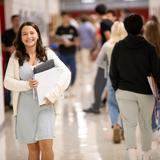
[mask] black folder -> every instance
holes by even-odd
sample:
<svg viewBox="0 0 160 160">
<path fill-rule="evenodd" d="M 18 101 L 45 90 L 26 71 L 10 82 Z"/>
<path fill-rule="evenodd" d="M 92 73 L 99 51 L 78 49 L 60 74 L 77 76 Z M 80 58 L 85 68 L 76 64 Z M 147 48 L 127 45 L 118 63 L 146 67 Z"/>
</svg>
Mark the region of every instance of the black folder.
<svg viewBox="0 0 160 160">
<path fill-rule="evenodd" d="M 41 64 L 40 64 L 35 67 L 34 66 L 33 72 L 34 74 L 42 72 L 50 69 L 54 67 L 55 67 L 54 60 L 52 59 L 50 60 L 48 60 Z"/>
</svg>

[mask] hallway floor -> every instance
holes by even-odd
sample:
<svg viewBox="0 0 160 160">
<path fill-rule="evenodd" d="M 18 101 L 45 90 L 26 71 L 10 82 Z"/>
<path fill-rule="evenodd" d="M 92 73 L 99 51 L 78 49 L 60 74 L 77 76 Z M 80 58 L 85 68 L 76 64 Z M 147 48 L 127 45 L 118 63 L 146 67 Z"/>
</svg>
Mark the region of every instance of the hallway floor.
<svg viewBox="0 0 160 160">
<path fill-rule="evenodd" d="M 92 104 L 93 98 L 92 91 L 93 93 L 92 87 L 95 74 L 96 67 L 93 65 L 90 71 L 83 71 L 78 63 L 78 71 L 77 80 L 73 89 L 67 97 L 63 100 L 57 104 L 56 109 L 57 116 L 56 123 L 56 138 L 54 142 L 55 160 L 129 160 L 125 152 L 125 146 L 123 141 L 119 144 L 113 144 L 112 139 L 112 131 L 109 117 L 106 108 L 101 109 L 101 114 L 97 115 L 89 114 L 85 114 L 81 109 L 87 108 Z M 26 145 L 20 144 L 15 140 L 14 129 L 14 118 L 12 115 L 12 111 L 6 111 L 6 117 L 4 130 L 1 134 L 0 145 L 0 160 L 27 160 L 27 155 L 28 153 Z M 160 160 L 160 142 L 153 142 L 152 147 L 153 160 Z M 140 148 L 139 141 L 137 146 Z M 138 136 L 139 134 L 138 130 L 137 132 Z"/>
</svg>

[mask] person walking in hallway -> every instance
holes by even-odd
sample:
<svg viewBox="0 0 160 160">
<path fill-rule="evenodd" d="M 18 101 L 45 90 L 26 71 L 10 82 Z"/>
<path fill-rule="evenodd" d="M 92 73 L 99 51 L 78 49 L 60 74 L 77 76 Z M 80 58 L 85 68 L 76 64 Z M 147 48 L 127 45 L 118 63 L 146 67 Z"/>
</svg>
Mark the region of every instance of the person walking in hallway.
<svg viewBox="0 0 160 160">
<path fill-rule="evenodd" d="M 154 20 L 149 20 L 144 26 L 144 38 L 154 46 L 156 50 L 157 56 L 160 60 L 160 25 L 158 21 Z M 160 135 L 160 112 L 159 108 L 158 111 L 156 106 L 155 105 L 154 111 L 152 115 L 152 125 L 153 135 L 153 139 L 155 138 L 157 139 Z"/>
<path fill-rule="evenodd" d="M 90 107 L 82 110 L 86 113 L 90 113 L 99 114 L 100 112 L 101 102 L 103 102 L 102 99 L 102 95 L 105 88 L 106 83 L 107 79 L 106 75 L 105 77 L 106 59 L 104 59 L 106 58 L 102 59 L 101 63 L 96 63 L 97 65 L 97 71 L 94 82 L 94 89 L 93 87 L 94 95 L 94 100 Z M 100 23 L 101 43 L 100 47 L 96 47 L 98 48 L 95 50 L 99 51 L 96 53 L 99 53 L 101 47 L 105 42 L 109 40 L 110 36 L 110 33 L 111 27 L 113 23 L 116 19 L 117 18 L 115 12 L 112 10 L 107 10 L 106 6 L 103 4 L 101 4 L 96 6 L 95 10 L 101 21 Z M 104 103 L 106 101 L 105 99 Z M 98 60 L 98 57 L 97 58 Z"/>
<path fill-rule="evenodd" d="M 109 71 L 110 63 L 112 52 L 114 46 L 118 41 L 123 39 L 127 34 L 125 29 L 123 23 L 119 21 L 115 21 L 111 28 L 111 32 L 110 39 L 106 42 L 104 44 L 101 49 L 101 50 L 97 59 L 97 62 L 102 63 L 102 59 L 106 59 L 107 62 L 105 63 L 107 64 L 106 67 L 105 72 L 107 75 L 107 89 L 108 93 L 107 100 L 107 105 L 112 126 L 113 130 L 113 138 L 112 138 L 114 143 L 120 143 L 121 141 L 121 121 L 119 117 L 119 109 L 115 95 L 115 92 L 111 84 L 110 78 L 108 74 L 109 74 Z M 107 56 L 107 58 L 104 57 Z"/>
<path fill-rule="evenodd" d="M 77 48 L 75 47 L 79 46 L 79 43 L 78 32 L 76 28 L 70 24 L 71 22 L 70 16 L 67 12 L 63 12 L 61 13 L 62 19 L 62 25 L 59 26 L 56 31 L 55 41 L 59 44 L 59 48 L 60 58 L 63 62 L 64 63 L 68 66 L 71 71 L 72 75 L 71 80 L 71 85 L 73 85 L 75 81 L 76 77 L 76 70 L 77 72 L 76 65 L 76 59 L 75 55 L 77 50 L 76 50 Z"/>
<path fill-rule="evenodd" d="M 12 15 L 11 18 L 11 23 L 12 27 L 11 28 L 4 31 L 4 33 L 2 33 L 2 45 L 3 57 L 4 73 L 5 73 L 8 62 L 11 55 L 15 49 L 14 45 L 13 44 L 14 41 L 16 37 L 18 30 L 20 26 L 20 16 L 16 14 L 17 15 Z M 10 106 L 8 107 L 12 108 L 11 99 L 11 92 L 9 90 L 5 89 L 4 92 L 5 107 L 6 106 Z"/>
<path fill-rule="evenodd" d="M 63 93 L 64 91 L 69 85 L 71 77 L 71 73 L 61 60 L 57 57 L 53 51 L 48 48 L 43 47 L 42 42 L 41 35 L 37 25 L 31 22 L 24 22 L 20 27 L 16 39 L 14 43 L 15 51 L 10 57 L 5 76 L 4 82 L 4 86 L 9 90 L 13 91 L 13 107 L 16 124 L 15 127 L 17 141 L 27 144 L 29 152 L 28 160 L 40 160 L 40 156 L 42 160 L 54 160 L 54 155 L 52 147 L 53 143 L 53 138 L 55 138 L 55 117 L 56 117 L 54 105 L 55 103 Z M 57 83 L 47 94 L 44 99 L 44 105 L 40 106 L 39 107 L 37 95 L 34 99 L 33 97 L 33 88 L 35 92 L 39 82 L 35 79 L 33 79 L 33 68 L 39 64 L 51 59 L 55 60 L 54 61 L 55 67 L 59 68 L 62 76 Z"/>
<path fill-rule="evenodd" d="M 91 67 L 90 52 L 95 48 L 96 44 L 96 30 L 92 23 L 90 22 L 89 17 L 86 16 L 88 15 L 84 15 L 82 16 L 81 17 L 81 22 L 79 26 L 78 30 L 80 41 L 80 59 L 82 63 L 82 67 L 81 68 L 84 73 L 85 73 L 89 72 Z"/>
<path fill-rule="evenodd" d="M 153 111 L 154 103 L 154 98 L 150 87 L 148 81 L 146 77 L 152 75 L 157 83 L 159 89 L 160 85 L 160 79 L 159 64 L 155 49 L 151 44 L 144 39 L 140 33 L 141 33 L 143 25 L 143 21 L 141 16 L 136 14 L 132 14 L 125 18 L 124 23 L 125 28 L 128 34 L 127 37 L 117 43 L 114 48 L 112 53 L 110 69 L 110 76 L 113 88 L 116 92 L 116 96 L 118 103 L 121 117 L 123 121 L 124 134 L 125 138 L 126 147 L 129 155 L 129 160 L 136 160 L 138 159 L 136 150 L 137 146 L 136 141 L 136 132 L 137 122 L 139 123 L 141 136 L 141 145 L 142 151 L 141 160 L 151 160 L 151 148 L 152 136 L 151 119 Z"/>
</svg>

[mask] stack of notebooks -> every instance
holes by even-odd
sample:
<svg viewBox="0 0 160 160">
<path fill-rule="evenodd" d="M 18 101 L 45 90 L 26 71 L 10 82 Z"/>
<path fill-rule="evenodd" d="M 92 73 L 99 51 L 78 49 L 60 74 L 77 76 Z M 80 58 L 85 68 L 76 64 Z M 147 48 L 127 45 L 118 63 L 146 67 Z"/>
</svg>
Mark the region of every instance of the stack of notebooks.
<svg viewBox="0 0 160 160">
<path fill-rule="evenodd" d="M 47 94 L 51 92 L 52 92 L 52 91 L 57 84 L 58 81 L 61 75 L 59 74 L 61 73 L 57 67 L 55 67 L 54 60 L 52 59 L 53 60 L 48 60 L 45 62 L 38 65 L 33 69 L 34 77 L 38 82 L 37 93 L 39 105 L 43 105 L 44 103 L 44 99 Z"/>
</svg>

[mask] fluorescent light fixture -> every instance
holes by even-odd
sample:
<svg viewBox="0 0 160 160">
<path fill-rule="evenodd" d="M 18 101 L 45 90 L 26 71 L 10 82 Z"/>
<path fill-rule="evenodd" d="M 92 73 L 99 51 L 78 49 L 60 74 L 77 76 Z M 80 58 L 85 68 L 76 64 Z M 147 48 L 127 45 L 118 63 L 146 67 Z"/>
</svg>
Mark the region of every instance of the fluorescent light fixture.
<svg viewBox="0 0 160 160">
<path fill-rule="evenodd" d="M 95 0 L 81 0 L 82 3 L 95 3 Z"/>
</svg>

